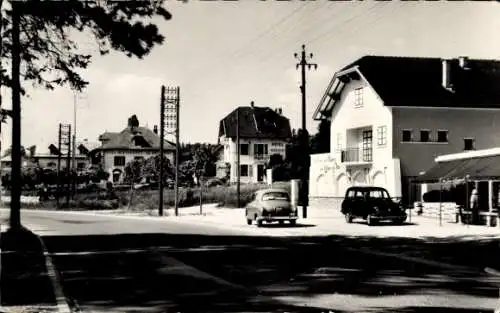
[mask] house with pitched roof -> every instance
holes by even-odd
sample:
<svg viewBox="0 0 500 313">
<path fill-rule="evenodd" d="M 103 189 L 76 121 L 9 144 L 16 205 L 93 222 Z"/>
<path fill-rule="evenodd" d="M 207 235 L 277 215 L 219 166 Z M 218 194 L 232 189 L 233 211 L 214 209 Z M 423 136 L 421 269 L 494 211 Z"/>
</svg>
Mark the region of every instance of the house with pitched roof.
<svg viewBox="0 0 500 313">
<path fill-rule="evenodd" d="M 281 108 L 274 110 L 268 107 L 256 107 L 252 101 L 251 106 L 245 106 L 239 107 L 231 112 L 220 121 L 219 128 L 218 143 L 224 147 L 220 154 L 220 159 L 217 165 L 217 172 L 218 176 L 223 176 L 229 170 L 230 174 L 230 182 L 237 182 L 237 177 L 237 126 L 238 114 L 239 119 L 240 159 L 240 182 L 245 183 L 264 182 L 266 165 L 271 155 L 280 154 L 285 159 L 286 146 L 292 135 L 289 119 L 283 116 Z M 229 169 L 224 169 L 225 164 L 229 165 Z"/>
<path fill-rule="evenodd" d="M 66 153 L 62 153 L 56 145 L 57 144 L 50 144 L 47 152 L 40 152 L 36 153 L 36 147 L 33 147 L 31 158 L 39 167 L 47 169 L 57 170 L 58 161 L 60 164 L 60 169 L 63 170 L 67 167 L 68 158 Z M 92 144 L 87 141 L 77 142 L 76 147 L 75 159 L 77 171 L 82 171 L 88 168 L 91 164 L 90 152 L 93 146 Z M 70 165 L 72 165 L 73 159 L 71 154 L 69 160 Z"/>
<path fill-rule="evenodd" d="M 349 186 L 366 184 L 386 187 L 394 197 L 403 197 L 403 201 L 414 201 L 421 193 L 417 184 L 411 184 L 412 180 L 432 165 L 436 157 L 440 155 L 500 146 L 500 60 L 477 60 L 461 57 L 453 59 L 375 56 L 365 56 L 343 68 L 333 75 L 314 113 L 314 120 L 327 119 L 331 120 L 331 151 L 323 155 L 313 155 L 311 159 L 310 184 L 311 196 L 343 197 L 345 191 Z"/>
<path fill-rule="evenodd" d="M 160 153 L 160 146 L 161 140 L 159 135 L 157 126 L 152 130 L 147 127 L 140 126 L 138 121 L 134 114 L 129 120 L 125 128 L 119 132 L 105 132 L 98 137 L 101 145 L 92 151 L 92 155 L 99 160 L 104 170 L 110 174 L 110 180 L 114 183 L 122 183 L 124 178 L 124 172 L 126 164 L 131 161 L 141 159 L 147 159 Z M 175 144 L 164 139 L 164 155 L 173 164 L 175 161 Z"/>
</svg>

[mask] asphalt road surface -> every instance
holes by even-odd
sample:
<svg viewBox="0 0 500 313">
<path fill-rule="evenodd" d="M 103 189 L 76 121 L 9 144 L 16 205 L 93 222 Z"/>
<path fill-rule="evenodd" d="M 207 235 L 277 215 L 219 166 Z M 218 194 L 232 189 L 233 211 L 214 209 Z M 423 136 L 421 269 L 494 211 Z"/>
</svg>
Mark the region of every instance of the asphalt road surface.
<svg viewBox="0 0 500 313">
<path fill-rule="evenodd" d="M 484 267 L 498 260 L 498 241 L 460 241 L 456 238 L 444 242 L 389 238 L 332 236 L 318 237 L 279 237 L 259 236 L 259 229 L 243 233 L 214 225 L 201 226 L 165 219 L 120 217 L 23 211 L 23 224 L 42 236 L 52 261 L 59 275 L 58 282 L 71 308 L 83 312 L 491 312 L 500 307 L 500 278 L 484 272 Z M 277 234 L 281 228 L 272 228 Z"/>
</svg>

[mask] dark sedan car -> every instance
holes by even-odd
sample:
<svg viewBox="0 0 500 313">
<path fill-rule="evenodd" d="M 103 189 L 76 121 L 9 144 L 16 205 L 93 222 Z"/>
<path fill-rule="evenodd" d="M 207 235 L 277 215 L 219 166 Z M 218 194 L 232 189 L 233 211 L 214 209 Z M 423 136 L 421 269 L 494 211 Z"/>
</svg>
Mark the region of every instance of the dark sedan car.
<svg viewBox="0 0 500 313">
<path fill-rule="evenodd" d="M 345 216 L 347 222 L 351 223 L 354 218 L 361 218 L 367 221 L 367 225 L 372 225 L 381 220 L 389 220 L 397 224 L 403 224 L 407 217 L 405 210 L 400 203 L 393 200 L 390 196 L 387 190 L 381 187 L 365 186 L 355 186 L 347 189 L 344 199 L 342 203 L 341 211 Z"/>
<path fill-rule="evenodd" d="M 257 191 L 254 193 L 252 201 L 248 203 L 245 210 L 246 219 L 248 225 L 251 225 L 253 221 L 256 221 L 258 226 L 261 226 L 265 222 L 269 223 L 276 221 L 283 223 L 287 221 L 294 226 L 298 217 L 296 208 L 292 205 L 289 194 L 287 191 L 279 189 L 266 189 Z"/>
</svg>

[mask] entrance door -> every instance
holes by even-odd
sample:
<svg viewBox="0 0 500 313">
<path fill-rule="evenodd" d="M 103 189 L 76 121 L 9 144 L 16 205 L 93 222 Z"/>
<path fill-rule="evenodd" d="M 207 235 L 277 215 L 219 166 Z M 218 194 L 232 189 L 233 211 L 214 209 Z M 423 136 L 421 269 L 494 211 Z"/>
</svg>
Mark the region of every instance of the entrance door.
<svg viewBox="0 0 500 313">
<path fill-rule="evenodd" d="M 261 165 L 257 165 L 257 176 L 258 182 L 260 182 L 264 181 L 265 168 L 264 165 L 260 164 Z"/>
<path fill-rule="evenodd" d="M 366 162 L 370 162 L 372 161 L 373 153 L 373 139 L 372 130 L 367 130 L 362 132 L 362 143 L 363 161 Z"/>
</svg>

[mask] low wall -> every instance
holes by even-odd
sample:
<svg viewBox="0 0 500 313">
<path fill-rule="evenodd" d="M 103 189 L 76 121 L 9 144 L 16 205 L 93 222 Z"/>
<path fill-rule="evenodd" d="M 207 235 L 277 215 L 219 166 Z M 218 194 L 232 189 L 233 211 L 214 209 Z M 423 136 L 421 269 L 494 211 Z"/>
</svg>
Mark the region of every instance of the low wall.
<svg viewBox="0 0 500 313">
<path fill-rule="evenodd" d="M 421 206 L 422 210 L 422 216 L 439 218 L 440 212 L 440 205 L 441 207 L 441 215 L 443 220 L 449 221 L 453 222 L 456 221 L 456 215 L 457 207 L 456 203 L 452 202 L 444 202 L 440 204 L 439 202 L 415 202 L 414 207 L 417 211 Z"/>
<path fill-rule="evenodd" d="M 21 196 L 21 203 L 28 204 L 36 204 L 40 203 L 39 198 L 38 196 Z M 1 201 L 4 203 L 10 203 L 11 197 L 9 196 L 1 196 Z"/>
</svg>

